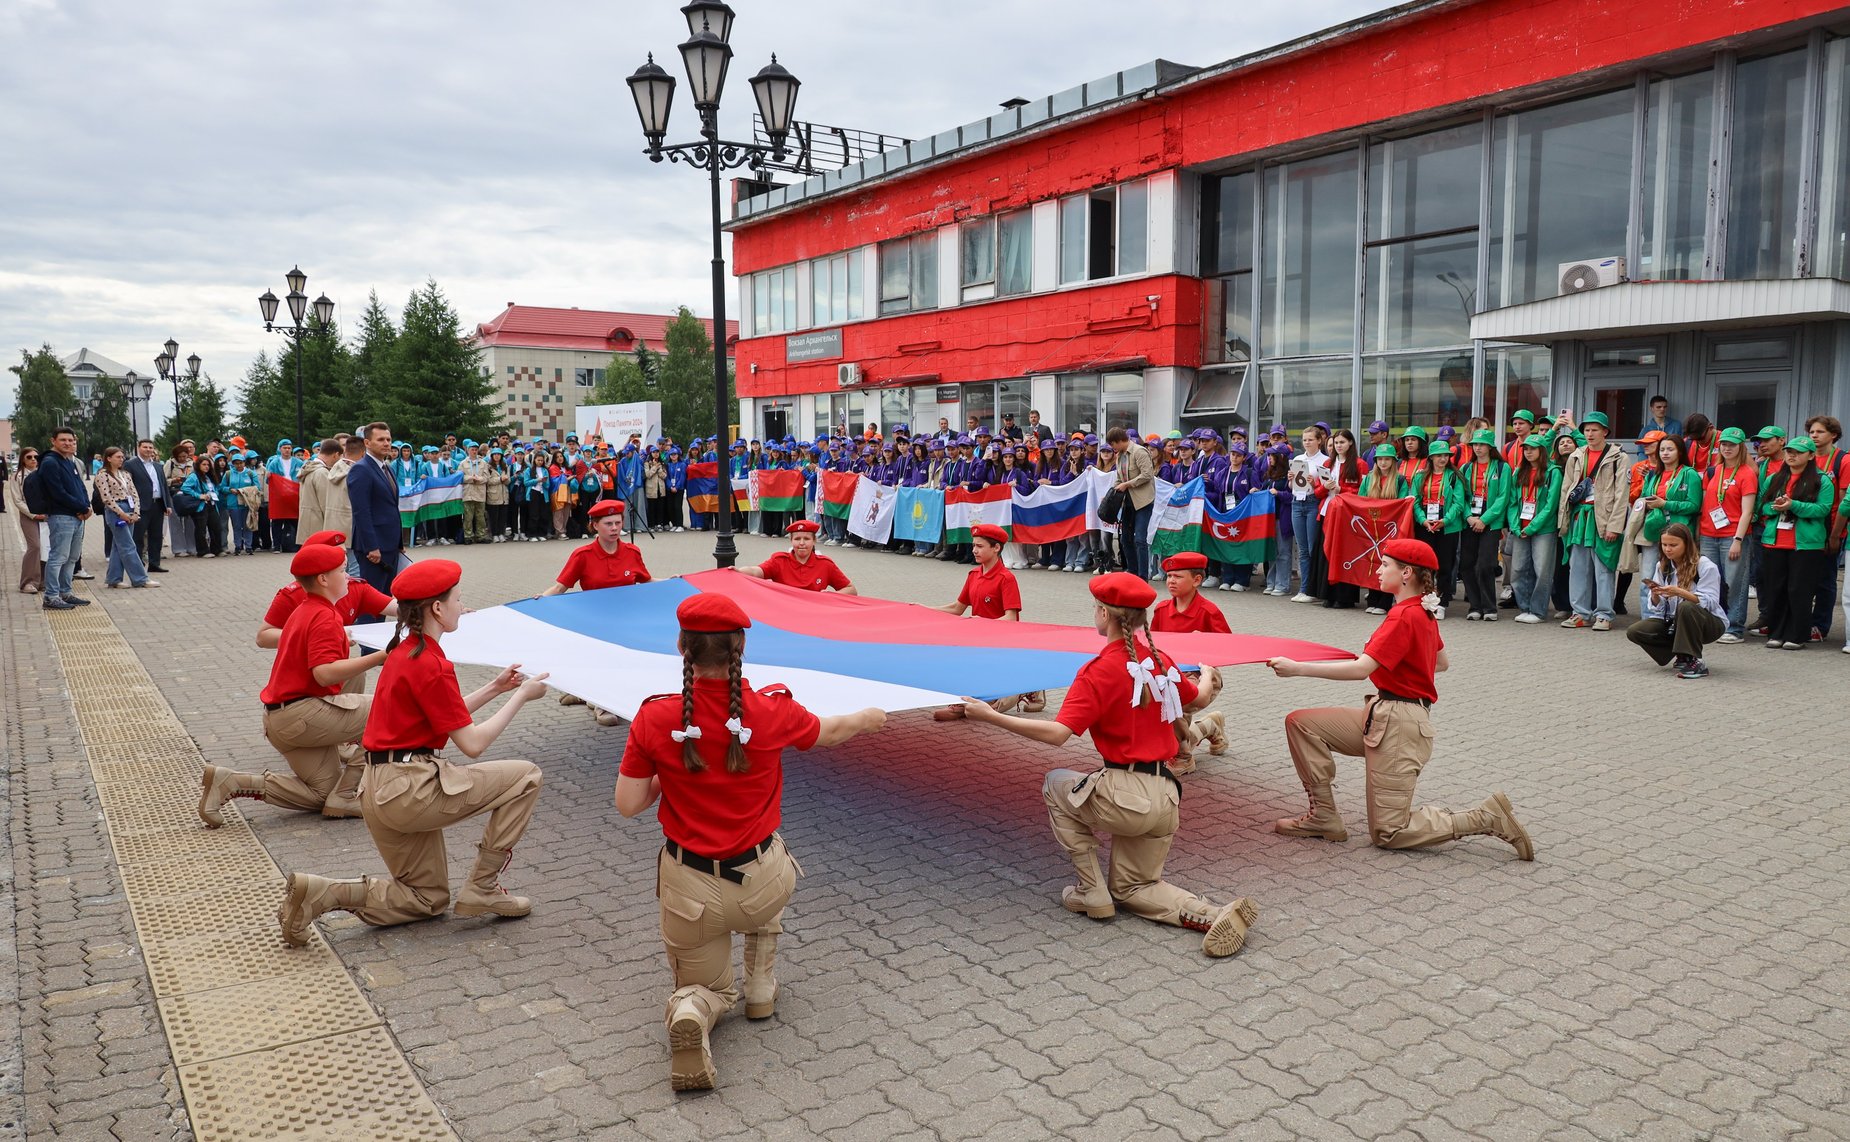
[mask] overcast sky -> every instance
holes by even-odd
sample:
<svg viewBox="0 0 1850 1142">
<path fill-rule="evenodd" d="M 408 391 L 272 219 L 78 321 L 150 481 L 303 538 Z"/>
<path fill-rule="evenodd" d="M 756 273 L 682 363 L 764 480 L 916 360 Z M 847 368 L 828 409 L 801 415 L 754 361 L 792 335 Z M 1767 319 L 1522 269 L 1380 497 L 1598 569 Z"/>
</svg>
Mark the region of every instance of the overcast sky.
<svg viewBox="0 0 1850 1142">
<path fill-rule="evenodd" d="M 625 78 L 652 49 L 680 79 L 675 47 L 686 34 L 677 0 L 402 0 L 271 5 L 210 0 L 0 0 L 0 345 L 8 362 L 48 341 L 62 355 L 85 346 L 146 373 L 169 335 L 233 393 L 253 356 L 281 340 L 263 332 L 255 300 L 296 263 L 309 275 L 308 293 L 336 299 L 343 331 L 351 333 L 371 289 L 397 314 L 411 288 L 434 277 L 469 324 L 489 320 L 508 302 L 621 310 L 710 312 L 705 194 L 697 172 L 647 162 Z M 1363 0 L 1268 0 L 1238 6 L 1167 0 L 938 0 L 921 6 L 883 0 L 731 0 L 738 13 L 722 128 L 732 138 L 749 132 L 749 78 L 772 53 L 802 81 L 798 118 L 919 138 L 987 115 L 1008 96 L 1037 97 L 1159 57 L 1204 66 L 1348 20 L 1379 6 Z M 693 134 L 683 81 L 670 142 Z M 14 376 L 0 373 L 0 415 L 11 414 Z M 171 407 L 171 390 L 155 402 L 156 425 Z"/>
</svg>

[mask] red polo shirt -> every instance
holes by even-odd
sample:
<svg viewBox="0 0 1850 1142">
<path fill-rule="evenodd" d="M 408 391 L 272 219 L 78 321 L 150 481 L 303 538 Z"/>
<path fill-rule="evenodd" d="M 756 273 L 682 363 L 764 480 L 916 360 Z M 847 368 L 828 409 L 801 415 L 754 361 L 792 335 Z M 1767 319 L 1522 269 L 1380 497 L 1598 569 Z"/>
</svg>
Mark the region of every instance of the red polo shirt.
<svg viewBox="0 0 1850 1142">
<path fill-rule="evenodd" d="M 801 589 L 820 592 L 828 588 L 839 590 L 850 585 L 850 581 L 834 561 L 819 554 L 813 554 L 807 562 L 799 562 L 791 552 L 783 551 L 775 554 L 761 564 L 759 568 L 766 580 Z"/>
<path fill-rule="evenodd" d="M 1018 584 L 1012 573 L 998 560 L 987 573 L 980 565 L 968 572 L 965 583 L 957 601 L 971 608 L 972 613 L 978 617 L 1000 620 L 1008 610 L 1021 611 L 1021 599 Z"/>
<path fill-rule="evenodd" d="M 261 702 L 275 704 L 312 696 L 329 696 L 340 692 L 341 684 L 323 685 L 313 679 L 313 670 L 319 666 L 348 658 L 349 641 L 344 625 L 333 603 L 318 595 L 306 595 L 306 602 L 295 609 L 283 626 L 268 685 L 260 693 Z"/>
<path fill-rule="evenodd" d="M 353 624 L 360 614 L 381 615 L 394 601 L 358 577 L 351 577 L 346 595 L 333 605 L 343 624 Z M 262 621 L 268 626 L 281 628 L 308 595 L 300 583 L 290 583 L 277 591 Z"/>
<path fill-rule="evenodd" d="M 1089 733 L 1102 758 L 1115 762 L 1165 762 L 1176 756 L 1179 746 L 1170 723 L 1163 719 L 1160 705 L 1152 702 L 1136 707 L 1131 706 L 1133 682 L 1127 670 L 1128 656 L 1122 640 L 1107 643 L 1093 660 L 1082 667 L 1070 686 L 1056 719 L 1075 734 Z M 1196 698 L 1197 688 L 1185 675 L 1178 684 L 1178 694 L 1184 706 Z M 1166 655 L 1159 655 L 1159 673 L 1173 663 Z M 1148 655 L 1148 646 L 1138 643 L 1140 658 Z"/>
<path fill-rule="evenodd" d="M 454 668 L 436 641 L 408 637 L 391 652 L 381 668 L 361 744 L 369 751 L 414 750 L 441 750 L 447 743 L 451 732 L 470 724 L 474 720 L 462 696 Z M 422 650 L 414 656 L 412 651 L 421 644 Z"/>
<path fill-rule="evenodd" d="M 1185 612 L 1178 610 L 1173 596 L 1157 604 L 1151 620 L 1151 629 L 1159 633 L 1169 632 L 1182 633 L 1231 633 L 1229 626 L 1218 606 L 1204 597 L 1198 592 Z"/>
<path fill-rule="evenodd" d="M 618 772 L 626 777 L 660 779 L 661 797 L 658 818 L 666 838 L 700 855 L 725 860 L 769 837 L 781 824 L 782 751 L 787 748 L 806 750 L 814 746 L 820 734 L 820 719 L 798 703 L 782 685 L 755 692 L 748 682 L 741 682 L 741 722 L 753 735 L 744 749 L 750 765 L 744 773 L 729 773 L 725 758 L 733 738 L 725 726 L 729 707 L 729 686 L 725 680 L 694 679 L 693 724 L 701 730 L 697 751 L 707 767 L 699 773 L 689 772 L 682 761 L 683 745 L 670 735 L 683 728 L 681 695 L 662 695 L 646 700 L 636 713 Z"/>
<path fill-rule="evenodd" d="M 1422 607 L 1418 597 L 1395 603 L 1366 645 L 1363 653 L 1374 659 L 1378 667 L 1368 678 L 1376 688 L 1403 697 L 1437 700 L 1435 672 L 1437 654 L 1444 647 L 1436 622 Z"/>
<path fill-rule="evenodd" d="M 557 579 L 558 583 L 568 588 L 577 584 L 588 590 L 650 582 L 651 578 L 637 547 L 620 541 L 615 552 L 606 554 L 596 540 L 571 552 Z"/>
</svg>

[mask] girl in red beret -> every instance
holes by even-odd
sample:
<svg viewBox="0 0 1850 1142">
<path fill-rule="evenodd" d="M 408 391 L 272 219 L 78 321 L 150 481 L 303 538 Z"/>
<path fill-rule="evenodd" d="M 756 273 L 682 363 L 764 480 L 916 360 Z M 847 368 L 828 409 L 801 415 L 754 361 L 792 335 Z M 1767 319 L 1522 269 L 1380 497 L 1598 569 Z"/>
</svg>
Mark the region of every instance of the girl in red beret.
<svg viewBox="0 0 1850 1142">
<path fill-rule="evenodd" d="M 584 591 L 652 582 L 638 546 L 622 541 L 626 509 L 622 500 L 610 499 L 596 502 L 589 508 L 588 516 L 594 540 L 573 550 L 554 583 L 533 598 L 537 599 L 561 594 L 578 585 Z M 621 723 L 619 715 L 594 707 L 588 707 L 598 725 L 613 726 Z M 560 705 L 585 705 L 583 698 L 562 692 L 559 698 Z"/>
<path fill-rule="evenodd" d="M 784 529 L 792 542 L 789 552 L 778 552 L 756 567 L 746 566 L 738 568 L 741 574 L 819 593 L 831 588 L 842 594 L 853 595 L 858 593 L 846 575 L 832 559 L 816 553 L 816 537 L 821 528 L 815 521 L 795 520 Z"/>
<path fill-rule="evenodd" d="M 1533 845 L 1506 796 L 1498 791 L 1476 809 L 1461 814 L 1431 806 L 1412 808 L 1416 781 L 1431 755 L 1434 735 L 1428 711 L 1436 699 L 1436 674 L 1450 665 L 1434 618 L 1441 605 L 1434 591 L 1438 561 L 1431 548 L 1418 540 L 1402 538 L 1387 541 L 1378 572 L 1379 589 L 1394 596 L 1394 604 L 1358 659 L 1348 661 L 1304 663 L 1280 656 L 1267 662 L 1277 676 L 1370 682 L 1377 690 L 1361 706 L 1296 710 L 1285 718 L 1286 737 L 1295 766 L 1309 798 L 1309 811 L 1300 817 L 1275 822 L 1279 834 L 1345 842 L 1348 834 L 1333 799 L 1334 753 L 1364 757 L 1370 836 L 1376 846 L 1393 849 L 1427 848 L 1469 835 L 1488 834 L 1510 843 L 1522 860 L 1533 860 Z"/>
<path fill-rule="evenodd" d="M 450 742 L 471 759 L 485 752 L 525 703 L 545 695 L 544 673 L 529 679 L 511 665 L 478 690 L 465 696 L 441 647 L 442 636 L 455 630 L 464 609 L 458 590 L 460 567 L 450 560 L 419 560 L 395 578 L 392 589 L 401 609 L 362 739 L 369 765 L 361 794 L 363 816 L 389 875 L 339 881 L 299 872 L 288 873 L 285 900 L 278 917 L 286 944 L 305 946 L 316 916 L 344 909 L 371 925 L 393 925 L 440 916 L 451 901 L 443 828 L 483 813 L 490 814 L 472 873 L 455 900 L 455 915 L 521 917 L 531 912 L 529 899 L 508 894 L 497 882 L 530 819 L 543 782 L 540 767 L 528 761 L 511 759 L 456 765 L 439 753 Z M 474 721 L 474 712 L 498 695 L 512 692 L 508 702 L 483 722 Z"/>
<path fill-rule="evenodd" d="M 1104 768 L 1089 773 L 1060 768 L 1048 773 L 1042 789 L 1056 839 L 1073 861 L 1078 883 L 1063 890 L 1063 907 L 1104 921 L 1120 906 L 1147 919 L 1203 932 L 1202 952 L 1219 958 L 1240 950 L 1258 907 L 1246 897 L 1221 906 L 1162 880 L 1163 867 L 1177 827 L 1181 786 L 1166 765 L 1175 754 L 1184 707 L 1196 698 L 1196 689 L 1157 648 L 1147 628 L 1147 609 L 1155 600 L 1154 587 L 1137 575 L 1120 571 L 1095 578 L 1090 585 L 1096 601 L 1095 628 L 1107 643 L 1076 675 L 1054 720 L 1042 720 L 1002 714 L 980 700 L 965 699 L 964 716 L 1055 747 L 1088 732 L 1104 760 Z M 1097 856 L 1099 831 L 1113 836 L 1108 879 L 1101 876 Z"/>
<path fill-rule="evenodd" d="M 640 706 L 629 734 L 615 789 L 615 806 L 624 817 L 635 817 L 660 799 L 658 817 L 666 842 L 658 859 L 657 880 L 662 932 L 675 985 L 666 1010 L 673 1090 L 709 1089 L 717 1082 L 709 1044 L 710 1029 L 739 999 L 732 966 L 732 934 L 743 933 L 746 1017 L 764 1019 L 774 1014 L 777 985 L 772 970 L 781 917 L 800 871 L 780 836 L 783 751 L 835 746 L 884 726 L 885 712 L 871 707 L 850 715 L 820 718 L 799 704 L 782 685 L 756 690 L 741 674 L 748 617 L 736 603 L 722 595 L 700 594 L 685 599 L 677 609 L 683 669 L 681 692 L 650 697 Z"/>
</svg>

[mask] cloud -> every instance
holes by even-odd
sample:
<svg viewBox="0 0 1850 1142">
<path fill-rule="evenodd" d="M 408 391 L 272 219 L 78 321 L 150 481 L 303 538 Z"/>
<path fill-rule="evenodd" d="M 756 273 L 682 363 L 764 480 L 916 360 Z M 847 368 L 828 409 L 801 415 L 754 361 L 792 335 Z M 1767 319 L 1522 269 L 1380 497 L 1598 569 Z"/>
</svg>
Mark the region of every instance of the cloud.
<svg viewBox="0 0 1850 1142">
<path fill-rule="evenodd" d="M 297 263 L 310 274 L 309 293 L 333 297 L 350 332 L 373 288 L 393 310 L 426 278 L 435 278 L 470 323 L 489 320 L 507 302 L 653 311 L 684 304 L 709 313 L 706 192 L 695 172 L 648 163 L 624 79 L 651 49 L 678 76 L 674 47 L 686 35 L 676 1 L 490 3 L 419 0 L 262 8 L 220 0 L 12 0 L 0 4 L 0 40 L 10 47 L 0 93 L 0 350 L 89 347 L 141 370 L 171 335 L 232 390 L 251 359 L 280 340 L 263 332 L 254 299 Z M 1180 0 L 1144 0 L 1132 9 L 1111 0 L 942 0 L 929 8 L 836 0 L 733 0 L 738 11 L 723 128 L 733 138 L 749 130 L 748 79 L 772 54 L 802 79 L 799 118 L 915 138 L 987 116 L 1003 98 L 1040 96 L 1158 57 L 1205 65 L 1358 16 L 1368 7 L 1344 0 L 1310 0 L 1265 11 Z M 671 139 L 691 136 L 694 119 L 681 90 Z M 0 415 L 11 409 L 11 387 L 0 385 Z"/>
</svg>

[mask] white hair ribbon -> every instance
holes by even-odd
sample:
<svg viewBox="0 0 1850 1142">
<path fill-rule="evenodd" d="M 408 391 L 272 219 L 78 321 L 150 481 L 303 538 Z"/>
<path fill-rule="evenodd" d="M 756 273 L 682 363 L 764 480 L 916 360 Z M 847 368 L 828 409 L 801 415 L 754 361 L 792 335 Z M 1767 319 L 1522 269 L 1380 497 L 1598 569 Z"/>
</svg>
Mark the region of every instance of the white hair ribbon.
<svg viewBox="0 0 1850 1142">
<path fill-rule="evenodd" d="M 1183 716 L 1183 710 L 1178 689 L 1181 674 L 1173 665 L 1168 667 L 1160 674 L 1156 672 L 1156 661 L 1152 658 L 1145 658 L 1140 661 L 1127 662 L 1127 669 L 1133 680 L 1132 705 L 1136 707 L 1139 688 L 1147 685 L 1153 698 L 1158 702 L 1164 721 L 1174 721 Z"/>
<path fill-rule="evenodd" d="M 752 730 L 744 726 L 739 718 L 730 718 L 725 723 L 726 727 L 738 741 L 740 745 L 748 745 L 752 735 Z"/>
<path fill-rule="evenodd" d="M 1444 608 L 1439 596 L 1435 593 L 1428 593 L 1423 596 L 1420 601 L 1422 607 L 1425 611 L 1436 619 L 1442 616 Z"/>
<path fill-rule="evenodd" d="M 702 730 L 697 726 L 690 726 L 683 729 L 671 731 L 670 735 L 673 741 L 679 743 L 689 740 L 697 740 L 702 738 Z"/>
</svg>

